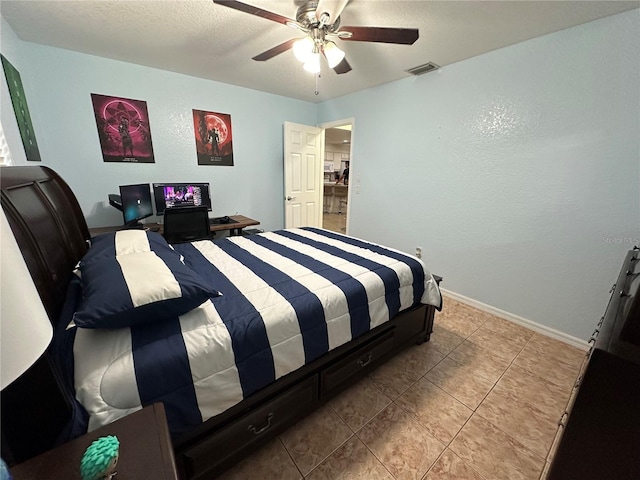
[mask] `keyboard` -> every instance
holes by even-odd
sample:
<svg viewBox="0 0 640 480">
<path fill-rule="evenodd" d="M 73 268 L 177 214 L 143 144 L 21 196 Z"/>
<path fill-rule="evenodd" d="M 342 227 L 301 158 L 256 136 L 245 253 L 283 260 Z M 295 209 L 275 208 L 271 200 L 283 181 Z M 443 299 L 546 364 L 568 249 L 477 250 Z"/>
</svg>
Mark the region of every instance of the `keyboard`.
<svg viewBox="0 0 640 480">
<path fill-rule="evenodd" d="M 221 221 L 225 218 L 223 217 L 219 217 L 215 218 L 210 218 L 210 225 L 229 225 L 233 224 L 238 223 L 238 222 L 230 218 L 225 222 Z"/>
</svg>

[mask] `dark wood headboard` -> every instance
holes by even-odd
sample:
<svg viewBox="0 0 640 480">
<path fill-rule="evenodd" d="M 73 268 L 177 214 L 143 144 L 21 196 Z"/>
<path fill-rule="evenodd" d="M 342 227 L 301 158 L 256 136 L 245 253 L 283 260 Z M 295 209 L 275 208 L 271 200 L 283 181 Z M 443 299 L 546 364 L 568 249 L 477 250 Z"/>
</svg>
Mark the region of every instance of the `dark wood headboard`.
<svg viewBox="0 0 640 480">
<path fill-rule="evenodd" d="M 0 169 L 1 203 L 41 298 L 52 323 L 56 322 L 59 316 L 74 266 L 88 249 L 89 231 L 78 201 L 68 185 L 56 172 L 46 166 L 14 166 Z"/>
<path fill-rule="evenodd" d="M 58 321 L 74 267 L 88 249 L 89 232 L 78 201 L 68 185 L 57 173 L 45 166 L 0 167 L 1 204 L 50 319 L 54 326 Z M 11 464 L 18 463 L 53 447 L 59 439 L 71 413 L 70 401 L 60 380 L 55 365 L 48 353 L 42 357 L 22 376 L 1 392 L 1 422 L 3 458 Z"/>
</svg>

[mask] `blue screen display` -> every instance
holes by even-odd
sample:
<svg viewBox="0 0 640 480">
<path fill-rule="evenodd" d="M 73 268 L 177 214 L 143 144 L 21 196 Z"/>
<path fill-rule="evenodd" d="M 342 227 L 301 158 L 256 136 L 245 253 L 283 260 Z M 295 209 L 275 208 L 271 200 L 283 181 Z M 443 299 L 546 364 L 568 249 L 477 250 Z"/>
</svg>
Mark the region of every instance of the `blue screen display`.
<svg viewBox="0 0 640 480">
<path fill-rule="evenodd" d="M 151 193 L 149 184 L 139 184 L 133 185 L 120 186 L 120 193 L 125 225 L 132 225 L 137 224 L 139 220 L 153 215 L 153 210 Z"/>
</svg>

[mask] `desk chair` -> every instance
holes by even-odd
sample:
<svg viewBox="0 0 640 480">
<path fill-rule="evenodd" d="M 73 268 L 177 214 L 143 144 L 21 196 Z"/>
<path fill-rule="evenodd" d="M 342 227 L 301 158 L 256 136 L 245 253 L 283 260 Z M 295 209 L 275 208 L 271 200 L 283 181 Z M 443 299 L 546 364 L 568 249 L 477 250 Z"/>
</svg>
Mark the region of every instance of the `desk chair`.
<svg viewBox="0 0 640 480">
<path fill-rule="evenodd" d="M 208 209 L 205 205 L 201 207 L 191 207 L 171 208 L 165 209 L 164 216 L 164 236 L 168 243 L 182 243 L 211 238 L 210 225 L 208 214 Z"/>
</svg>

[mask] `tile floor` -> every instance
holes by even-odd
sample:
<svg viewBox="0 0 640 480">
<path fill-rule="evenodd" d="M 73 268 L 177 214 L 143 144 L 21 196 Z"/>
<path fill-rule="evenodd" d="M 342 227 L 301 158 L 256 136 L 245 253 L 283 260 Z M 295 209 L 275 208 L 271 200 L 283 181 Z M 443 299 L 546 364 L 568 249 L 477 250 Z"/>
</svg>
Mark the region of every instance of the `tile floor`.
<svg viewBox="0 0 640 480">
<path fill-rule="evenodd" d="M 222 480 L 351 480 L 404 479 L 419 480 L 508 480 L 544 478 L 548 464 L 546 460 L 557 430 L 557 422 L 563 412 L 585 356 L 583 351 L 445 297 L 444 311 L 437 314 L 431 341 L 403 352 L 224 474 Z"/>
<path fill-rule="evenodd" d="M 335 213 L 336 214 L 323 213 L 323 228 L 340 233 L 346 233 L 346 221 L 347 217 L 346 213 L 339 214 Z"/>
</svg>

